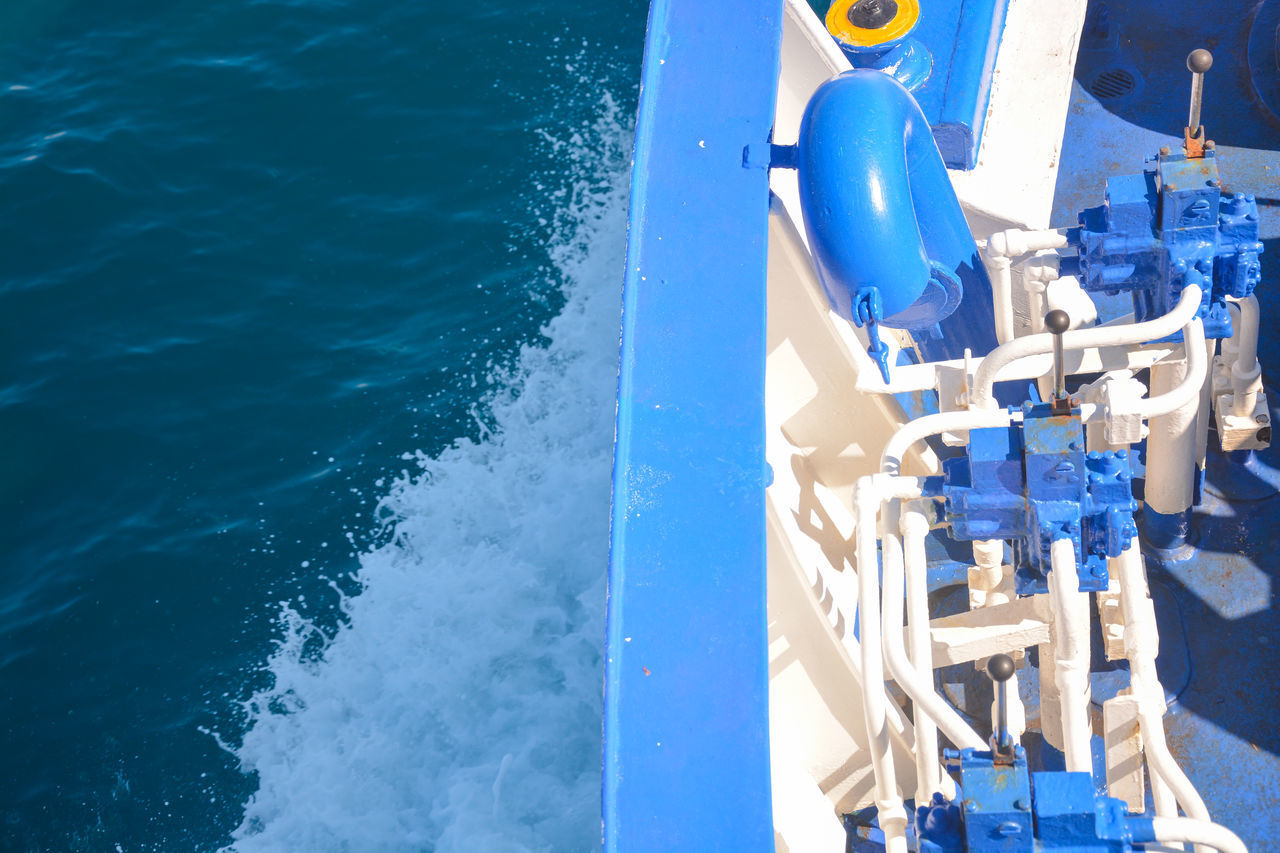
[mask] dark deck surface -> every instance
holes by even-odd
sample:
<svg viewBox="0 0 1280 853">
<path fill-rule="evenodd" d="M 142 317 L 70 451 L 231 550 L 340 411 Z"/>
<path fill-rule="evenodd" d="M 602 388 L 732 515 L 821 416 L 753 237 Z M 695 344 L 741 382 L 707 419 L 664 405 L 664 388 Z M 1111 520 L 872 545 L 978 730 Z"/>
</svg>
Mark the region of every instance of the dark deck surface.
<svg viewBox="0 0 1280 853">
<path fill-rule="evenodd" d="M 1138 172 L 1161 145 L 1178 146 L 1187 117 L 1190 81 L 1184 58 L 1194 48 L 1207 47 L 1216 59 L 1206 78 L 1202 120 L 1207 137 L 1216 141 L 1224 189 L 1257 195 L 1264 243 L 1263 281 L 1256 290 L 1263 314 L 1259 353 L 1274 419 L 1280 396 L 1280 333 L 1275 322 L 1280 313 L 1280 123 L 1273 112 L 1280 104 L 1269 88 L 1277 85 L 1276 28 L 1280 21 L 1280 3 L 1221 3 L 1209 15 L 1202 4 L 1166 1 L 1159 3 L 1094 3 L 1082 42 L 1055 199 L 1054 226 L 1074 225 L 1076 210 L 1101 203 L 1106 176 Z M 1280 787 L 1280 616 L 1276 593 L 1280 572 L 1280 497 L 1273 494 L 1260 500 L 1224 502 L 1217 495 L 1234 482 L 1211 458 L 1207 495 L 1195 512 L 1194 549 L 1175 560 L 1147 559 L 1161 630 L 1161 678 L 1175 702 L 1167 722 L 1169 745 L 1205 799 L 1214 819 L 1235 830 L 1253 851 L 1280 850 L 1279 818 L 1274 807 Z M 1270 449 L 1258 461 L 1280 467 L 1280 454 Z"/>
</svg>

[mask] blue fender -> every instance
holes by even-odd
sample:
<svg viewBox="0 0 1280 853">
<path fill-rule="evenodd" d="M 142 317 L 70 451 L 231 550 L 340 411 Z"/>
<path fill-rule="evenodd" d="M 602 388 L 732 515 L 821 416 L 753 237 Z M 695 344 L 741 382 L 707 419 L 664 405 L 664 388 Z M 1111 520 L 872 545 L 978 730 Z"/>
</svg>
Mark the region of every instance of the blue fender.
<svg viewBox="0 0 1280 853">
<path fill-rule="evenodd" d="M 873 70 L 851 70 L 826 81 L 813 95 L 803 116 L 796 156 L 803 218 L 821 282 L 834 311 L 860 326 L 867 322 L 924 332 L 921 354 L 930 360 L 961 357 L 966 346 L 983 355 L 995 346 L 990 284 L 926 118 L 910 93 L 892 77 Z"/>
</svg>

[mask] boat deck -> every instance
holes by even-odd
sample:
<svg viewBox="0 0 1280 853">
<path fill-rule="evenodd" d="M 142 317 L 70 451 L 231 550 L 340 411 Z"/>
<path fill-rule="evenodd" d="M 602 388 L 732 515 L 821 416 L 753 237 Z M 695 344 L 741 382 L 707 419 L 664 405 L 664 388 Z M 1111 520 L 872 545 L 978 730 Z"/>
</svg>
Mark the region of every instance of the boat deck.
<svg viewBox="0 0 1280 853">
<path fill-rule="evenodd" d="M 1211 457 L 1203 501 L 1195 511 L 1192 549 L 1171 560 L 1149 554 L 1147 564 L 1160 622 L 1160 675 L 1173 701 L 1166 723 L 1170 747 L 1201 793 L 1215 820 L 1234 829 L 1254 851 L 1276 849 L 1280 830 L 1273 804 L 1280 784 L 1280 730 L 1274 718 L 1280 707 L 1280 611 L 1276 590 L 1280 575 L 1280 475 L 1280 453 L 1273 447 L 1259 456 L 1260 467 L 1249 472 L 1223 465 L 1223 456 Z M 1276 76 L 1276 33 L 1280 3 L 1255 4 L 1248 14 L 1211 16 L 1189 2 L 1164 2 L 1156 15 L 1147 4 L 1093 4 L 1081 44 L 1054 203 L 1053 226 L 1074 226 L 1076 210 L 1100 204 L 1106 176 L 1136 172 L 1161 146 L 1182 144 L 1172 133 L 1186 123 L 1189 76 L 1183 63 L 1190 49 L 1207 46 L 1218 59 L 1206 76 L 1202 121 L 1208 138 L 1216 141 L 1224 191 L 1240 190 L 1257 195 L 1264 246 L 1262 283 L 1256 291 L 1264 317 L 1276 317 L 1280 307 L 1280 123 L 1273 111 L 1280 102 L 1264 89 Z M 1263 334 L 1258 347 L 1274 421 L 1280 401 L 1280 336 Z M 1223 493 L 1268 495 L 1258 500 L 1221 500 Z"/>
<path fill-rule="evenodd" d="M 1273 806 L 1280 783 L 1280 729 L 1274 718 L 1280 707 L 1280 603 L 1280 449 L 1273 446 L 1243 468 L 1212 452 L 1217 440 L 1210 431 L 1208 474 L 1201 503 L 1195 510 L 1191 545 L 1174 555 L 1147 553 L 1147 567 L 1162 640 L 1158 669 L 1171 705 L 1165 721 L 1170 749 L 1203 796 L 1214 820 L 1232 828 L 1253 851 L 1280 849 L 1280 821 Z M 1256 194 L 1264 243 L 1263 280 L 1256 293 L 1265 319 L 1280 311 L 1280 89 L 1277 39 L 1280 2 L 1253 4 L 1248 14 L 1211 19 L 1180 0 L 1158 4 L 1092 4 L 1080 47 L 1056 186 L 1051 227 L 1076 226 L 1077 211 L 1102 204 L 1107 177 L 1135 173 L 1163 146 L 1180 147 L 1177 131 L 1187 122 L 1188 76 L 1184 63 L 1191 48 L 1208 47 L 1218 59 L 1206 78 L 1202 118 L 1207 138 L 1215 139 L 1224 190 Z M 942 691 L 982 734 L 989 734 L 990 683 L 985 675 L 964 664 L 939 673 Z M 963 571 L 939 549 L 931 579 L 935 617 L 968 606 Z M 1126 664 L 1105 662 L 1096 623 L 1092 684 L 1096 733 L 1101 732 L 1101 703 L 1127 684 Z M 1273 421 L 1280 413 L 1280 337 L 1263 335 L 1258 347 Z M 873 824 L 863 815 L 850 815 L 848 851 L 883 850 Z M 1033 766 L 1061 770 L 1061 756 L 1029 731 L 1023 739 Z M 1019 689 L 1032 727 L 1039 715 L 1037 671 L 1033 665 L 1022 673 Z M 1094 734 L 1095 777 L 1104 780 L 1101 735 Z M 1116 314 L 1131 310 L 1127 296 L 1099 308 Z"/>
</svg>

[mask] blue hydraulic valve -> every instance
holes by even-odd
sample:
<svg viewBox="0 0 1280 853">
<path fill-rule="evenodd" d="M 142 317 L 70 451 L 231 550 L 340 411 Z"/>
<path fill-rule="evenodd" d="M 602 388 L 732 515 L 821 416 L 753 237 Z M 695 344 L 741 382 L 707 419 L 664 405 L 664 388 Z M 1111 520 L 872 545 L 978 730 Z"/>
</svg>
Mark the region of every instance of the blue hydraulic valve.
<svg viewBox="0 0 1280 853">
<path fill-rule="evenodd" d="M 1078 407 L 1056 413 L 1054 403 L 1025 403 L 1022 422 L 1003 427 L 970 430 L 969 446 L 963 455 L 944 461 L 945 515 L 955 540 L 1005 539 L 1011 543 L 1018 595 L 1047 592 L 1051 542 L 1062 537 L 1074 541 L 1082 591 L 1106 590 L 1108 582 L 1106 558 L 1119 556 L 1136 534 L 1130 464 L 1127 451 L 1085 452 L 1085 437 Z"/>
<path fill-rule="evenodd" d="M 1206 139 L 1199 123 L 1201 79 L 1213 61 L 1207 51 L 1197 50 L 1187 60 L 1194 77 L 1191 116 L 1181 153 L 1164 146 L 1140 174 L 1108 178 L 1104 204 L 1079 213 L 1079 227 L 1068 232 L 1069 243 L 1077 250 L 1077 257 L 1062 258 L 1061 272 L 1077 276 L 1085 291 L 1131 294 L 1136 322 L 1150 320 L 1168 313 L 1177 303 L 1186 284 L 1200 285 L 1203 295 L 1199 313 L 1207 338 L 1223 338 L 1232 336 L 1231 320 L 1226 305 L 1226 297 L 1243 298 L 1251 295 L 1261 278 L 1258 206 L 1253 194 L 1222 192 L 1214 141 Z M 1169 340 L 1181 341 L 1180 331 Z"/>
<path fill-rule="evenodd" d="M 959 791 L 954 802 L 936 793 L 931 802 L 916 808 L 914 849 L 920 853 L 1012 853 L 1050 850 L 1073 851 L 1077 853 L 1130 853 L 1133 844 L 1155 841 L 1151 818 L 1129 815 L 1126 804 L 1121 800 L 1095 794 L 1092 776 L 1084 772 L 1029 772 L 1024 750 L 1009 739 L 1005 722 L 1007 711 L 1003 686 L 1015 669 L 1012 659 L 1002 654 L 992 656 L 987 669 L 997 687 L 997 727 L 990 752 L 969 748 L 959 751 L 947 750 L 943 755 L 949 767 L 960 772 Z"/>
<path fill-rule="evenodd" d="M 1074 542 L 1080 590 L 1106 590 L 1108 583 L 1107 558 L 1116 557 L 1129 546 L 1136 531 L 1133 515 L 1138 506 L 1132 495 L 1132 475 L 1126 450 L 1085 453 L 1085 435 L 1077 400 L 1066 394 L 1061 335 L 1070 327 L 1069 317 L 1059 309 L 1046 314 L 1045 327 L 1054 334 L 1054 393 L 1050 403 L 1023 403 L 1021 421 L 1008 426 L 970 430 L 968 447 L 963 455 L 943 461 L 945 514 L 953 538 L 965 541 L 1001 539 L 1011 542 L 1017 595 L 1046 593 L 1052 541 L 1068 537 Z"/>
<path fill-rule="evenodd" d="M 1151 818 L 1130 814 L 1124 801 L 1095 793 L 1094 781 L 1088 772 L 1028 772 L 1024 750 L 1017 746 L 1015 763 L 1001 766 L 993 761 L 992 752 L 969 749 L 946 752 L 947 763 L 961 772 L 956 802 L 935 793 L 932 802 L 916 809 L 916 850 L 922 853 L 1016 853 L 1050 850 L 1072 851 L 1076 853 L 1130 853 L 1133 844 L 1155 842 Z"/>
</svg>

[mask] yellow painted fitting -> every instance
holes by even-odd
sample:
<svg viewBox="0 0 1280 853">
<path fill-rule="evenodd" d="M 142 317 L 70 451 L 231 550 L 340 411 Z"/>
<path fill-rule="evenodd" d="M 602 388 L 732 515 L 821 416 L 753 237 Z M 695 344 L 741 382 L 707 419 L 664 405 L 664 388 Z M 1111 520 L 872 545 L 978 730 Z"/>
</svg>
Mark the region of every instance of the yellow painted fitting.
<svg viewBox="0 0 1280 853">
<path fill-rule="evenodd" d="M 871 29 L 856 27 L 849 21 L 849 10 L 859 0 L 837 0 L 829 7 L 825 20 L 826 26 L 830 34 L 844 44 L 859 47 L 871 47 L 900 39 L 914 27 L 920 15 L 920 8 L 918 0 L 898 0 L 898 11 L 894 18 L 882 27 Z"/>
</svg>

